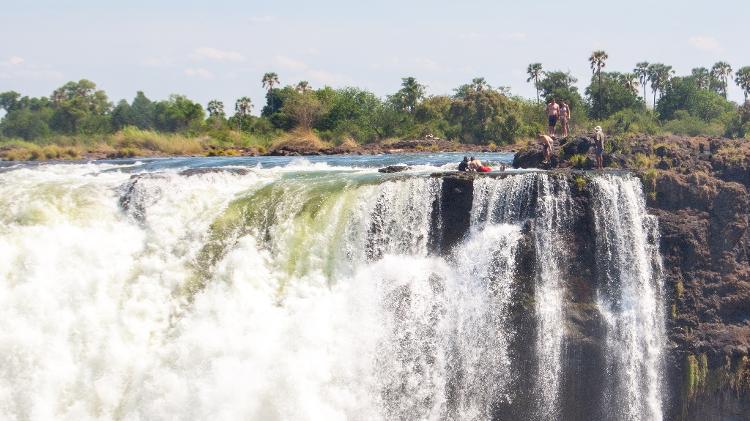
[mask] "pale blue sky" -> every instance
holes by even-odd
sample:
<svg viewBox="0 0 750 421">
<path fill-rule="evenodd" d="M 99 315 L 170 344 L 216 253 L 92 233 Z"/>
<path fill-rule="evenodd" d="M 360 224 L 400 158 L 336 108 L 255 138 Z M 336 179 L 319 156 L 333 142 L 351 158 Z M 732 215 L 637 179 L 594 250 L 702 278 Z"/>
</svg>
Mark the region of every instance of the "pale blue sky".
<svg viewBox="0 0 750 421">
<path fill-rule="evenodd" d="M 183 93 L 205 105 L 212 97 L 224 100 L 227 111 L 232 111 L 235 98 L 249 94 L 259 111 L 264 100 L 260 80 L 263 72 L 276 71 L 284 85 L 307 79 L 315 87 L 356 85 L 386 96 L 398 89 L 401 77 L 414 76 L 427 85 L 430 94 L 446 93 L 477 76 L 483 76 L 494 86 L 509 86 L 514 94 L 534 97 L 533 87 L 526 82 L 525 67 L 531 62 L 542 62 L 545 69 L 571 70 L 578 79 L 581 90 L 590 76 L 587 58 L 593 49 L 605 49 L 610 56 L 606 70 L 630 71 L 637 61 L 663 62 L 674 66 L 679 75 L 689 73 L 691 68 L 726 60 L 736 69 L 750 63 L 750 47 L 746 44 L 750 6 L 749 0 L 680 1 L 632 0 L 622 2 L 543 0 L 526 3 L 518 1 L 400 1 L 386 0 L 363 2 L 333 0 L 313 1 L 131 1 L 0 0 L 0 91 L 15 90 L 32 96 L 46 95 L 68 80 L 91 79 L 108 92 L 111 100 L 131 99 L 140 88 L 152 99 L 163 99 L 171 93 Z M 730 98 L 739 102 L 743 95 L 732 81 Z"/>
</svg>

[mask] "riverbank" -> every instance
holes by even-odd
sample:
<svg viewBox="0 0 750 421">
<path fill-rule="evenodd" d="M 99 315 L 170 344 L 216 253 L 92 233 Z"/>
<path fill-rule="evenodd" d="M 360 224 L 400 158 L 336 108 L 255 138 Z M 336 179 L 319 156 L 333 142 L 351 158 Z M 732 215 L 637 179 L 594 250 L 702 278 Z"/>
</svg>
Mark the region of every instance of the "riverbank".
<svg viewBox="0 0 750 421">
<path fill-rule="evenodd" d="M 132 128 L 128 128 L 111 135 L 96 138 L 86 137 L 63 137 L 48 139 L 42 142 L 29 142 L 11 139 L 0 140 L 0 160 L 13 161 L 78 160 L 163 157 L 242 156 L 296 156 L 319 155 L 366 155 L 429 152 L 514 152 L 519 143 L 508 145 L 473 145 L 429 137 L 421 139 L 392 139 L 364 144 L 359 144 L 350 139 L 335 143 L 324 141 L 312 131 L 297 130 L 269 139 L 244 136 L 235 132 L 223 133 L 221 137 L 206 135 L 193 137 L 179 134 L 166 134 Z"/>
</svg>

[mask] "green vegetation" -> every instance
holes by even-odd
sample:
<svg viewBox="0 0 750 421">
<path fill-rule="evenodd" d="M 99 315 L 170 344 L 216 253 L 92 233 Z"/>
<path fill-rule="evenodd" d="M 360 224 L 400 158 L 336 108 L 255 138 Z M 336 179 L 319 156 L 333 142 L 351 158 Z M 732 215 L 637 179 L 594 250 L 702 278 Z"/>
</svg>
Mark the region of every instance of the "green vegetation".
<svg viewBox="0 0 750 421">
<path fill-rule="evenodd" d="M 205 107 L 182 95 L 173 95 L 163 100 L 151 100 L 140 90 L 131 101 L 121 100 L 115 104 L 91 81 L 68 82 L 45 97 L 33 98 L 11 91 L 0 93 L 0 157 L 6 159 L 67 159 L 87 156 L 192 155 L 233 155 L 264 152 L 293 142 L 307 150 L 342 145 L 352 150 L 359 145 L 396 139 L 435 137 L 468 144 L 500 146 L 534 136 L 547 127 L 543 101 L 565 100 L 572 110 L 571 129 L 576 133 L 587 132 L 595 125 L 601 125 L 610 136 L 666 133 L 744 138 L 750 135 L 750 101 L 740 106 L 725 99 L 732 78 L 748 97 L 750 93 L 750 66 L 740 67 L 735 74 L 727 62 L 693 69 L 690 75 L 676 76 L 671 66 L 660 63 L 638 62 L 631 72 L 604 71 L 609 55 L 604 51 L 594 51 L 589 58 L 592 76 L 582 95 L 576 86 L 577 79 L 567 71 L 543 70 L 542 63 L 531 63 L 527 69 L 529 83 L 534 83 L 536 100 L 511 95 L 508 87 L 493 87 L 482 76 L 460 86 L 450 95 L 427 95 L 425 86 L 413 77 L 404 77 L 399 91 L 382 98 L 360 87 L 313 88 L 307 80 L 284 86 L 276 73 L 270 72 L 263 75 L 261 83 L 266 90 L 265 101 L 258 116 L 251 114 L 255 106 L 249 96 L 242 96 L 234 103 L 234 113 L 219 100 L 210 100 Z"/>
</svg>

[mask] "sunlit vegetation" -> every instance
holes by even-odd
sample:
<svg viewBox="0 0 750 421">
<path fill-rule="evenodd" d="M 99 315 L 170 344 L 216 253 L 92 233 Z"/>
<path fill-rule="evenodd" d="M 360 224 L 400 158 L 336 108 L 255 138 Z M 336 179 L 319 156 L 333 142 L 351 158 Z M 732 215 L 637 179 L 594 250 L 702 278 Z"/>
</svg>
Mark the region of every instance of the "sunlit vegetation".
<svg viewBox="0 0 750 421">
<path fill-rule="evenodd" d="M 660 63 L 639 62 L 631 71 L 605 71 L 608 58 L 606 51 L 595 51 L 590 55 L 591 79 L 582 93 L 578 90 L 576 77 L 565 71 L 544 69 L 542 62 L 528 65 L 528 82 L 533 84 L 536 95 L 531 99 L 512 95 L 508 87 L 491 85 L 487 79 L 478 77 L 446 94 L 428 96 L 426 87 L 413 77 L 404 77 L 399 91 L 383 98 L 357 87 L 332 88 L 327 86 L 315 88 L 307 80 L 284 85 L 278 74 L 271 72 L 262 75 L 261 84 L 266 90 L 265 103 L 258 109 L 248 96 L 240 96 L 231 108 L 218 100 L 211 100 L 204 106 L 182 95 L 173 95 L 163 100 L 151 100 L 140 90 L 132 100 L 112 103 L 105 92 L 88 80 L 67 83 L 52 92 L 49 97 L 27 97 L 13 91 L 0 93 L 0 108 L 4 113 L 0 125 L 0 156 L 4 159 L 74 159 L 86 156 L 107 157 L 154 155 L 209 155 L 218 156 L 265 153 L 281 147 L 300 146 L 316 149 L 342 146 L 346 149 L 356 149 L 359 145 L 396 139 L 437 138 L 468 144 L 502 146 L 533 137 L 546 128 L 545 103 L 553 99 L 565 101 L 571 107 L 571 128 L 573 133 L 589 132 L 594 125 L 601 125 L 609 135 L 648 134 L 704 135 L 743 138 L 750 136 L 750 103 L 738 105 L 726 99 L 728 85 L 734 81 L 747 97 L 750 92 L 750 66 L 741 67 L 735 72 L 726 61 L 693 69 L 690 75 L 677 76 L 671 66 Z"/>
</svg>

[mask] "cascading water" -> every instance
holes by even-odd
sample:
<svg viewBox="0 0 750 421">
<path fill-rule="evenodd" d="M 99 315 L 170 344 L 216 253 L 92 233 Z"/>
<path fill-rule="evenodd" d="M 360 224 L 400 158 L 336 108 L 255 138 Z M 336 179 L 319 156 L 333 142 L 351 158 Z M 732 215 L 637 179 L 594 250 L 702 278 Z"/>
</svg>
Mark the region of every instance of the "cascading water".
<svg viewBox="0 0 750 421">
<path fill-rule="evenodd" d="M 629 176 L 600 176 L 593 179 L 593 210 L 596 233 L 597 266 L 600 286 L 597 303 L 606 325 L 607 333 L 606 345 L 607 367 L 609 375 L 613 380 L 605 398 L 615 419 L 630 420 L 662 420 L 662 362 L 666 339 L 661 282 L 661 261 L 658 250 L 658 232 L 656 218 L 647 214 L 644 199 L 639 180 Z"/>
<path fill-rule="evenodd" d="M 24 167 L 0 173 L 0 356 L 0 413 L 3 419 L 279 419 L 401 419 L 509 420 L 512 413 L 531 419 L 560 418 L 561 361 L 565 347 L 567 236 L 571 229 L 571 194 L 566 179 L 541 173 L 518 174 L 496 179 L 478 178 L 474 181 L 470 233 L 452 249 L 438 254 L 442 206 L 446 206 L 441 180 L 418 171 L 404 175 L 381 175 L 371 170 L 307 166 L 180 173 L 177 169 L 131 176 L 125 164 Z M 659 419 L 661 400 L 659 364 L 664 343 L 653 220 L 646 215 L 637 181 L 626 177 L 596 177 L 591 184 L 596 223 L 600 294 L 599 306 L 606 319 L 612 405 L 622 419 Z M 533 338 L 517 325 L 518 301 L 526 298 L 518 266 L 529 240 L 533 251 L 533 297 L 529 309 Z M 517 344 L 529 341 L 534 372 L 520 372 Z M 529 409 L 517 409 L 525 395 L 532 396 Z"/>
<path fill-rule="evenodd" d="M 527 219 L 533 221 L 533 235 L 535 247 L 536 275 L 534 290 L 537 326 L 536 339 L 537 374 L 536 385 L 538 392 L 535 414 L 539 419 L 552 419 L 557 417 L 559 387 L 561 374 L 561 357 L 565 327 L 563 310 L 564 300 L 564 289 L 561 269 L 566 257 L 566 249 L 562 238 L 570 228 L 570 205 L 571 195 L 567 183 L 544 174 L 532 173 L 499 179 L 481 179 L 475 181 L 475 193 L 472 219 L 474 227 L 484 227 L 499 223 L 522 223 Z"/>
</svg>

